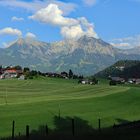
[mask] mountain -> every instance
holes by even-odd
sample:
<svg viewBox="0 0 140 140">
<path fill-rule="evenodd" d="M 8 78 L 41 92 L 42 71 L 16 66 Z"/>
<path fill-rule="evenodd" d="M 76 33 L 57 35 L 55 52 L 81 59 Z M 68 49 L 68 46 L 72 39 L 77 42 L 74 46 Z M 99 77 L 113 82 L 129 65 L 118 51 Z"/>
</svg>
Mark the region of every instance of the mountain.
<svg viewBox="0 0 140 140">
<path fill-rule="evenodd" d="M 77 40 L 66 40 L 52 43 L 48 43 L 35 40 L 33 40 L 25 38 L 25 39 L 21 38 L 17 40 L 13 43 L 7 48 L 3 49 L 0 49 L 0 64 L 3 65 L 20 65 L 29 67 L 32 69 L 41 70 L 39 71 L 47 72 L 49 71 L 54 72 L 69 71 L 67 70 L 72 69 L 74 73 L 87 75 L 91 75 L 99 71 L 100 71 L 114 63 L 118 60 L 125 58 L 134 59 L 140 59 L 140 55 L 135 53 L 131 54 L 132 50 L 128 51 L 129 53 L 126 52 L 121 50 L 115 49 L 111 44 L 107 43 L 100 39 L 98 39 L 91 37 L 84 36 Z M 138 51 L 133 51 L 136 52 Z"/>
<path fill-rule="evenodd" d="M 119 49 L 121 50 L 118 49 L 116 54 L 115 57 L 116 55 L 116 60 L 140 60 L 140 47 L 133 47 L 135 48 L 123 50 Z"/>
<path fill-rule="evenodd" d="M 136 60 L 122 60 L 117 62 L 111 66 L 107 68 L 102 71 L 101 71 L 94 75 L 97 77 L 106 78 L 108 78 L 110 76 L 116 77 L 131 78 L 140 78 L 140 61 Z"/>
</svg>

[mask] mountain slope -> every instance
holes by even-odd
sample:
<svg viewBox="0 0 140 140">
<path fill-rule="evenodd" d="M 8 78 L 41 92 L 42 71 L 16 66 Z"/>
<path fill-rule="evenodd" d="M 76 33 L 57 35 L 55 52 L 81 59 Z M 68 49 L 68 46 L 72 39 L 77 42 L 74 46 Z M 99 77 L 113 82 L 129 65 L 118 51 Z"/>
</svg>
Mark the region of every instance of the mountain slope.
<svg viewBox="0 0 140 140">
<path fill-rule="evenodd" d="M 27 66 L 33 69 L 40 70 L 44 72 L 50 71 L 52 72 L 56 72 L 67 71 L 71 68 L 76 74 L 92 75 L 97 72 L 102 70 L 107 67 L 119 60 L 123 58 L 136 59 L 140 59 L 140 55 L 138 54 L 131 53 L 132 50 L 128 53 L 124 51 L 113 48 L 113 46 L 108 43 L 107 43 L 100 39 L 96 39 L 92 37 L 83 36 L 78 40 L 66 40 L 58 42 L 52 43 L 41 42 L 39 41 L 20 38 L 7 48 L 5 49 L 1 49 L 0 52 L 0 64 L 5 65 L 18 65 Z"/>
<path fill-rule="evenodd" d="M 138 61 L 134 60 L 121 60 L 123 61 L 119 61 L 117 62 L 113 65 L 107 68 L 102 71 L 97 73 L 96 75 L 95 73 L 95 76 L 103 78 L 108 78 L 110 76 L 116 77 L 131 78 L 140 78 L 140 61 L 136 60 Z"/>
</svg>

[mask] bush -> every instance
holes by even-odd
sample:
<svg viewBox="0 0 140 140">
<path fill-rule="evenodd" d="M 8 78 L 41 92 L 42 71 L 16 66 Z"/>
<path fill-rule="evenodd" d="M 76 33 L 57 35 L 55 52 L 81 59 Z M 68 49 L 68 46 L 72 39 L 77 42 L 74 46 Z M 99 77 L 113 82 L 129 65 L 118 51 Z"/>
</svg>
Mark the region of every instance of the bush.
<svg viewBox="0 0 140 140">
<path fill-rule="evenodd" d="M 111 80 L 109 83 L 109 85 L 117 85 L 116 81 Z"/>
</svg>

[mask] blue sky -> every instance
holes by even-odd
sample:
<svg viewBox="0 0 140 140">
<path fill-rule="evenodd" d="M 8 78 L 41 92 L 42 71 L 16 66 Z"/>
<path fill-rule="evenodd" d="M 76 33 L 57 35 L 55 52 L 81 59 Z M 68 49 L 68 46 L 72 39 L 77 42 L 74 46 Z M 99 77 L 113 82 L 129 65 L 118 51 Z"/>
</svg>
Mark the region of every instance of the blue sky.
<svg viewBox="0 0 140 140">
<path fill-rule="evenodd" d="M 36 38 L 39 40 L 49 42 L 58 41 L 64 39 L 76 39 L 85 34 L 91 36 L 98 38 L 102 38 L 103 40 L 107 41 L 120 48 L 130 48 L 134 46 L 140 45 L 140 27 L 139 29 L 140 21 L 140 0 L 60 0 L 14 0 L 0 0 L 0 47 L 7 47 L 10 42 L 20 37 Z"/>
</svg>

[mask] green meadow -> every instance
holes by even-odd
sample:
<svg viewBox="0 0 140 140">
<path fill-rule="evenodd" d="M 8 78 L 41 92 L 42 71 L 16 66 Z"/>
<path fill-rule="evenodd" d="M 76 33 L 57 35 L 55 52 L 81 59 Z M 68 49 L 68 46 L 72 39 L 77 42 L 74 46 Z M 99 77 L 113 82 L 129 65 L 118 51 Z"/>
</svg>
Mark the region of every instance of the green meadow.
<svg viewBox="0 0 140 140">
<path fill-rule="evenodd" d="M 28 123 L 31 129 L 37 129 L 41 125 L 47 124 L 51 129 L 55 129 L 54 117 L 59 115 L 64 118 L 67 117 L 76 117 L 81 119 L 87 121 L 88 124 L 94 128 L 98 128 L 98 119 L 101 118 L 101 127 L 111 127 L 114 123 L 118 124 L 124 121 L 131 121 L 140 119 L 140 86 L 131 86 L 127 85 L 123 86 L 109 86 L 108 81 L 100 81 L 99 85 L 84 85 L 78 84 L 77 80 L 70 80 L 50 78 L 35 78 L 37 79 L 20 81 L 21 80 L 0 80 L 0 137 L 5 136 L 10 136 L 11 134 L 12 121 L 15 120 L 16 124 L 15 132 L 18 136 L 18 133 L 25 134 L 25 127 Z"/>
</svg>

